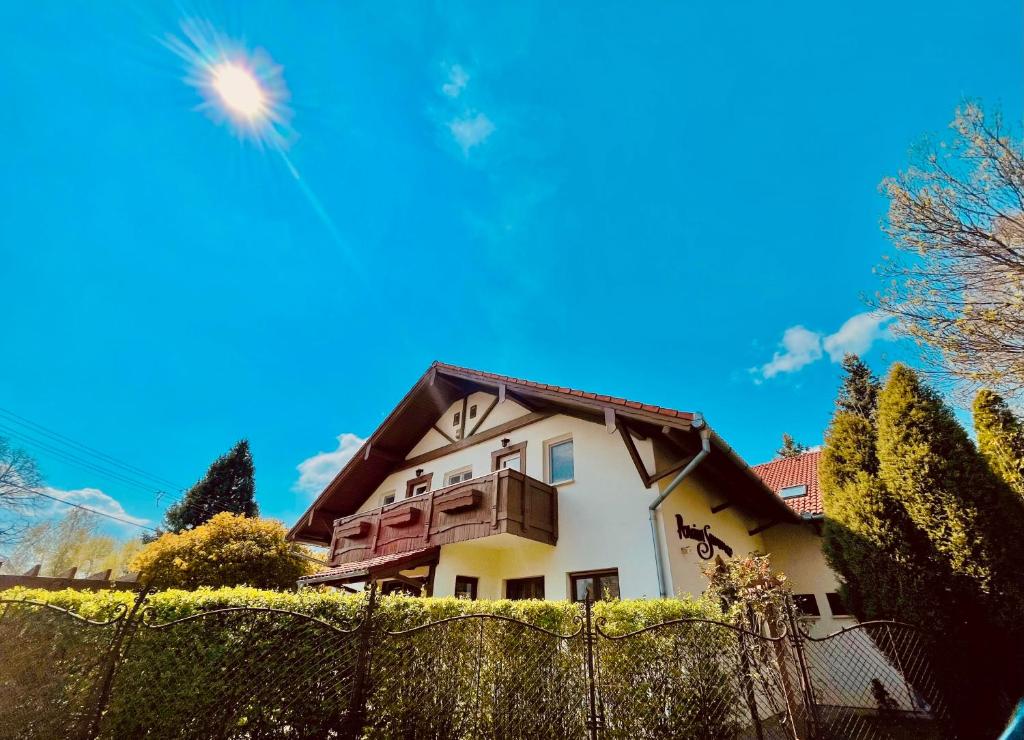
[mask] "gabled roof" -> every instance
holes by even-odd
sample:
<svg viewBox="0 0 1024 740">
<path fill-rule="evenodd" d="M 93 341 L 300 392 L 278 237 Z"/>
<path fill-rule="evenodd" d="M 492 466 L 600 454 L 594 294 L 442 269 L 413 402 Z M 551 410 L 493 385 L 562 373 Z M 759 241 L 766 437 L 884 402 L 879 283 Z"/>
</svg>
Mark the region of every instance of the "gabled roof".
<svg viewBox="0 0 1024 740">
<path fill-rule="evenodd" d="M 700 447 L 699 436 L 691 431 L 699 414 L 566 387 L 547 384 L 442 363 L 434 362 L 314 502 L 288 534 L 291 539 L 326 544 L 330 539 L 334 519 L 353 513 L 393 470 L 411 465 L 405 458 L 451 404 L 476 390 L 507 397 L 524 407 L 538 420 L 556 412 L 603 424 L 625 425 L 635 433 L 649 436 L 678 458 L 697 453 Z M 728 445 L 713 433 L 713 452 L 700 466 L 701 474 L 714 476 L 742 502 L 758 514 L 779 520 L 793 518 L 787 507 L 778 505 L 778 499 L 770 494 L 761 481 Z M 454 444 L 463 447 L 474 443 L 474 437 L 468 437 Z"/>
<path fill-rule="evenodd" d="M 823 510 L 818 470 L 821 453 L 820 449 L 803 453 L 792 458 L 784 458 L 753 466 L 754 471 L 777 496 L 783 488 L 801 485 L 807 486 L 807 495 L 783 499 L 784 502 L 798 514 L 821 515 Z"/>
</svg>

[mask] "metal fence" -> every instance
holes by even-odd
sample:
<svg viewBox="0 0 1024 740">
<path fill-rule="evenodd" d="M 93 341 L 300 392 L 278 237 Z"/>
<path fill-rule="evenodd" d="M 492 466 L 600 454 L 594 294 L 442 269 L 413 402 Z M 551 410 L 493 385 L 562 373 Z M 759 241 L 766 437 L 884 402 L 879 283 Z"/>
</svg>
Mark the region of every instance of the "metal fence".
<svg viewBox="0 0 1024 740">
<path fill-rule="evenodd" d="M 387 630 L 375 613 L 378 602 L 373 589 L 358 623 L 340 626 L 293 612 L 261 608 L 222 609 L 156 624 L 144 607 L 145 595 L 107 621 L 91 621 L 43 603 L 0 600 L 0 738 L 531 738 L 587 738 L 594 740 L 629 738 L 775 738 L 821 740 L 833 738 L 942 738 L 951 736 L 927 660 L 927 636 L 907 625 L 888 622 L 862 624 L 821 639 L 810 638 L 790 614 L 788 627 L 771 636 L 763 630 L 698 619 L 676 620 L 625 634 L 608 634 L 588 604 L 581 608 L 575 631 L 562 634 L 498 615 L 458 616 L 404 630 Z"/>
</svg>

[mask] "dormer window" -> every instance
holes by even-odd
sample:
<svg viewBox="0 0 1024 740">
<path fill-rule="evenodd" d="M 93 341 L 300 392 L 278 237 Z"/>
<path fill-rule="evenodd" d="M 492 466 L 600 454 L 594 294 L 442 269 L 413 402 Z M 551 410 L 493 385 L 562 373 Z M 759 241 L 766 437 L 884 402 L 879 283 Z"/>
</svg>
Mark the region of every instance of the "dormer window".
<svg viewBox="0 0 1024 740">
<path fill-rule="evenodd" d="M 782 499 L 787 499 L 804 496 L 807 494 L 807 486 L 803 484 L 791 486 L 782 488 L 779 492 Z"/>
</svg>

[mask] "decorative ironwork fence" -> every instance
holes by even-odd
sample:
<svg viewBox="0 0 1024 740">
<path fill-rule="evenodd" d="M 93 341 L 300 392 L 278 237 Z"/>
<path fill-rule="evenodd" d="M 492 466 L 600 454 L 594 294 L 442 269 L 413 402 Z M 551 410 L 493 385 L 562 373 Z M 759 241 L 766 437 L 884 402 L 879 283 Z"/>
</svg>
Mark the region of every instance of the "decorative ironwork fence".
<svg viewBox="0 0 1024 740">
<path fill-rule="evenodd" d="M 714 739 L 950 738 L 944 709 L 927 662 L 927 636 L 911 626 L 888 622 L 866 623 L 820 639 L 810 637 L 790 614 L 788 628 L 772 636 L 759 629 L 697 619 L 675 620 L 624 634 L 611 634 L 593 615 L 589 604 L 581 608 L 575 630 L 562 635 L 515 619 L 494 615 L 458 616 L 403 630 L 389 630 L 375 614 L 377 595 L 372 589 L 358 624 L 338 626 L 299 613 L 263 608 L 220 609 L 158 624 L 144 607 L 146 594 L 107 621 L 89 621 L 64 610 L 33 602 L 0 600 L 0 738 L 464 738 Z"/>
</svg>

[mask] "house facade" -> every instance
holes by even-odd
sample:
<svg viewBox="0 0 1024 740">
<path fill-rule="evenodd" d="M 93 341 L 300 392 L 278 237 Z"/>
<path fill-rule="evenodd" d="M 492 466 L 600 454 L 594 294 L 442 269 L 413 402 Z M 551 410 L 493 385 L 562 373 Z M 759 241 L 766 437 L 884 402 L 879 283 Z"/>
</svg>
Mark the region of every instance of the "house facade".
<svg viewBox="0 0 1024 740">
<path fill-rule="evenodd" d="M 751 468 L 697 414 L 442 364 L 434 363 L 292 528 L 291 539 L 329 547 L 329 568 L 302 581 L 340 586 L 378 581 L 385 592 L 396 590 L 470 598 L 646 598 L 701 593 L 707 584 L 700 570 L 716 557 L 731 558 L 757 551 L 771 553 L 775 566 L 787 573 L 807 612 L 818 615 L 816 629 L 830 630 L 845 618 L 836 595 L 837 584 L 821 553 L 816 453 Z"/>
</svg>

